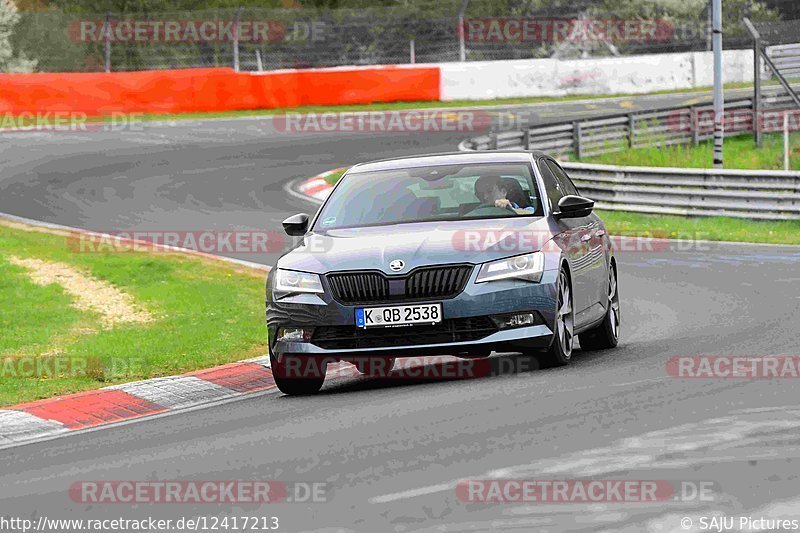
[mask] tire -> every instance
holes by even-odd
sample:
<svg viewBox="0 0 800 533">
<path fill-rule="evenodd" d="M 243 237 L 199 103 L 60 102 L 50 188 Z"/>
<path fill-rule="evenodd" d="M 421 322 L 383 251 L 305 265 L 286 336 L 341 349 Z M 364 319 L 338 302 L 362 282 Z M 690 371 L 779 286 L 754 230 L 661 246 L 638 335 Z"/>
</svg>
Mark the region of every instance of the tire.
<svg viewBox="0 0 800 533">
<path fill-rule="evenodd" d="M 361 374 L 367 375 L 373 377 L 387 377 L 392 371 L 396 361 L 396 357 L 384 357 L 382 358 L 368 357 L 354 360 L 353 363 Z"/>
<path fill-rule="evenodd" d="M 574 344 L 574 314 L 573 293 L 570 279 L 563 267 L 559 272 L 558 295 L 553 341 L 543 355 L 542 362 L 545 366 L 554 367 L 568 365 L 571 361 Z"/>
<path fill-rule="evenodd" d="M 621 320 L 617 273 L 616 266 L 613 262 L 609 269 L 608 298 L 606 314 L 602 323 L 592 329 L 580 334 L 579 339 L 581 348 L 585 350 L 598 350 L 614 348 L 618 345 Z"/>
<path fill-rule="evenodd" d="M 270 349 L 270 360 L 273 377 L 278 389 L 286 395 L 295 396 L 316 394 L 322 388 L 325 378 L 325 368 L 328 363 L 322 363 L 319 368 L 312 373 L 315 375 L 302 375 L 307 371 L 302 368 L 297 356 L 285 355 L 279 359 L 278 357 L 274 356 Z"/>
</svg>

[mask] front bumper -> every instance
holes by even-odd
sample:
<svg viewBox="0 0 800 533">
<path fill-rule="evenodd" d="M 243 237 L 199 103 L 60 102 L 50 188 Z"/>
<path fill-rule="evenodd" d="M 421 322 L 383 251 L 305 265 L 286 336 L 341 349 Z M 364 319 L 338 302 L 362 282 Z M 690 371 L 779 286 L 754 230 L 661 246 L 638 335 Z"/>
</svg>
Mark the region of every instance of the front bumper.
<svg viewBox="0 0 800 533">
<path fill-rule="evenodd" d="M 370 330 L 369 342 L 364 342 L 363 331 L 355 328 L 355 308 L 388 305 L 402 305 L 403 301 L 363 305 L 345 305 L 333 299 L 327 283 L 325 295 L 300 294 L 274 300 L 271 289 L 272 273 L 267 281 L 267 321 L 271 352 L 278 357 L 287 354 L 317 356 L 340 359 L 357 356 L 396 357 L 427 355 L 487 355 L 493 351 L 503 352 L 545 348 L 551 344 L 556 311 L 558 270 L 545 271 L 540 283 L 512 280 L 498 281 L 478 284 L 474 283 L 479 269 L 475 268 L 463 292 L 450 299 L 430 299 L 425 302 L 441 302 L 444 322 L 472 325 L 471 319 L 481 319 L 484 325 L 492 317 L 517 313 L 535 312 L 538 318 L 534 325 L 504 329 L 486 328 L 465 333 L 463 329 L 449 339 L 442 341 L 442 336 L 432 335 L 439 339 L 435 342 L 426 342 L 434 328 L 415 326 L 386 329 L 387 345 L 381 345 L 381 330 Z M 338 342 L 323 341 L 312 336 L 309 342 L 279 341 L 277 336 L 279 328 L 298 328 L 344 332 L 353 331 L 353 343 L 344 342 L 340 333 L 337 337 Z M 401 343 L 396 342 L 399 332 L 404 339 Z"/>
</svg>

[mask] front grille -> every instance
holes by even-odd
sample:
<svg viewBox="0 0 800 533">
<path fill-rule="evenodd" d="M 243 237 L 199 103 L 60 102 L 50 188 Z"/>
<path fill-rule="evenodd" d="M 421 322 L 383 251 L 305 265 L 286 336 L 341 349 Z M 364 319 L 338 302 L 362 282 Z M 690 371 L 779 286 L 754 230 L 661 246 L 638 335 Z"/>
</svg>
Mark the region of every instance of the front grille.
<svg viewBox="0 0 800 533">
<path fill-rule="evenodd" d="M 369 302 L 383 301 L 389 299 L 389 282 L 387 278 L 379 273 L 362 273 L 332 274 L 327 277 L 331 287 L 334 297 L 338 300 L 345 303 Z"/>
<path fill-rule="evenodd" d="M 463 291 L 473 269 L 471 265 L 450 265 L 446 266 L 419 268 L 403 276 L 388 276 L 379 272 L 356 272 L 334 273 L 326 276 L 335 299 L 343 304 L 352 304 L 386 302 L 402 300 L 416 300 L 432 298 L 441 299 L 451 298 Z"/>
<path fill-rule="evenodd" d="M 373 328 L 365 329 L 354 326 L 324 326 L 315 328 L 311 342 L 321 348 L 331 350 L 346 350 L 364 348 L 379 348 L 476 341 L 499 331 L 497 327 L 488 316 L 454 319 L 447 319 L 438 324 L 388 328 Z"/>
</svg>

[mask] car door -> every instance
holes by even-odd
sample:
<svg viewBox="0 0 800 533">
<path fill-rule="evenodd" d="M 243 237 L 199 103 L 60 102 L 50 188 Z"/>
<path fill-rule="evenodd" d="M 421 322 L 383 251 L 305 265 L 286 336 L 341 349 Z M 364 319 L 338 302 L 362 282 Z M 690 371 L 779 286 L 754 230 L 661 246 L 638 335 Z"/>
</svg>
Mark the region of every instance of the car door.
<svg viewBox="0 0 800 533">
<path fill-rule="evenodd" d="M 591 306 L 590 297 L 594 294 L 588 274 L 587 264 L 590 260 L 588 253 L 590 249 L 591 230 L 587 217 L 571 218 L 557 219 L 556 223 L 561 231 L 555 239 L 570 261 L 573 290 L 573 304 L 575 308 L 576 326 L 580 326 L 581 313 Z M 559 200 L 568 194 L 563 184 L 559 182 L 549 163 L 550 159 L 544 158 L 539 160 L 538 167 L 542 176 L 546 190 L 546 195 L 550 205 L 550 213 L 557 212 Z"/>
<path fill-rule="evenodd" d="M 605 302 L 606 286 L 608 278 L 606 261 L 604 251 L 604 239 L 605 231 L 598 216 L 592 213 L 586 217 L 574 220 L 580 221 L 581 243 L 586 252 L 585 259 L 585 270 L 587 297 L 587 320 L 591 321 L 602 315 Z M 579 195 L 579 192 L 564 169 L 553 160 L 548 158 L 547 163 L 553 172 L 562 189 L 566 194 Z"/>
</svg>

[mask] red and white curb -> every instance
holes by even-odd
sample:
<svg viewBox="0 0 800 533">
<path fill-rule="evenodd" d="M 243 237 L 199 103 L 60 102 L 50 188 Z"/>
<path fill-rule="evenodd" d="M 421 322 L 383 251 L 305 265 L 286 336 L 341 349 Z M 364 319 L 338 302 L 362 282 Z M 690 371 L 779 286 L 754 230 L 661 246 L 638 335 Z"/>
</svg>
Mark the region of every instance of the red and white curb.
<svg viewBox="0 0 800 533">
<path fill-rule="evenodd" d="M 111 386 L 106 388 L 16 405 L 0 410 L 0 449 L 47 440 L 83 430 L 89 430 L 199 408 L 206 408 L 223 403 L 278 391 L 270 368 L 269 357 L 260 357 L 176 376 L 157 378 Z M 401 360 L 387 379 L 442 379 L 475 378 L 491 375 L 491 364 L 486 360 L 468 364 L 452 356 L 427 356 Z M 328 363 L 326 370 L 326 383 L 356 379 L 371 379 L 364 376 L 349 362 Z M 464 364 L 468 365 L 463 371 L 458 369 Z"/>
<path fill-rule="evenodd" d="M 95 390 L 16 405 L 0 411 L 0 448 L 70 432 L 103 426 L 149 416 L 188 409 L 275 388 L 268 357 L 239 362 L 177 376 L 158 378 L 113 386 Z"/>
<path fill-rule="evenodd" d="M 345 170 L 345 168 L 341 168 L 331 170 L 310 178 L 291 183 L 288 190 L 295 195 L 299 196 L 318 204 L 323 202 L 328 196 L 333 188 L 331 184 L 326 181 L 326 178 L 335 173 Z"/>
<path fill-rule="evenodd" d="M 259 392 L 278 391 L 269 366 L 269 357 L 263 357 L 179 375 L 117 385 L 106 388 L 16 405 L 0 410 L 0 449 L 47 439 L 77 431 L 101 427 L 167 413 L 184 411 L 202 406 L 210 406 L 238 398 L 244 398 Z M 358 373 L 347 363 L 329 364 L 329 378 L 350 376 Z"/>
</svg>

